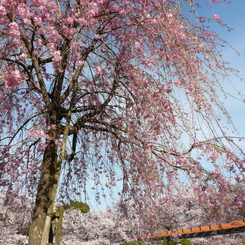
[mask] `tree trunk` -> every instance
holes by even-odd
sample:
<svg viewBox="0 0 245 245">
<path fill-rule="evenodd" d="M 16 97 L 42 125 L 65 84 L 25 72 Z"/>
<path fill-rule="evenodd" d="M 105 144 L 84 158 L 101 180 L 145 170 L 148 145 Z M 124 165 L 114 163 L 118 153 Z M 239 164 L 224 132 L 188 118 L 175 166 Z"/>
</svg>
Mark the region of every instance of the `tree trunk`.
<svg viewBox="0 0 245 245">
<path fill-rule="evenodd" d="M 29 236 L 29 240 L 28 245 L 47 245 L 47 242 L 51 223 L 52 215 L 54 211 L 54 205 L 57 189 L 60 167 L 57 160 L 57 147 L 52 139 L 48 144 L 45 150 L 42 164 L 41 169 L 41 173 L 36 199 L 34 210 L 32 218 L 32 223 L 30 227 Z"/>
</svg>

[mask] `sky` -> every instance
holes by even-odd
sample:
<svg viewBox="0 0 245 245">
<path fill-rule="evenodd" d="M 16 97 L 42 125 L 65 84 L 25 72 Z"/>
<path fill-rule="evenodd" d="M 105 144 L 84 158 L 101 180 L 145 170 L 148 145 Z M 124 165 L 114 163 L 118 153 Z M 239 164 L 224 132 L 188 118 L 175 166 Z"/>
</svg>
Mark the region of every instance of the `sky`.
<svg viewBox="0 0 245 245">
<path fill-rule="evenodd" d="M 222 49 L 223 59 L 231 64 L 228 65 L 235 69 L 239 70 L 239 77 L 233 76 L 230 77 L 229 82 L 224 80 L 224 89 L 232 95 L 236 96 L 239 91 L 243 96 L 243 100 L 245 93 L 245 80 L 242 83 L 240 78 L 241 78 L 245 79 L 245 1 L 243 0 L 233 0 L 232 3 L 223 5 L 221 8 L 220 5 L 214 4 L 214 13 L 220 16 L 224 24 L 226 24 L 234 30 L 228 32 L 226 28 L 219 27 L 216 25 L 210 27 L 217 32 L 220 37 L 227 41 L 230 46 L 226 45 L 227 46 Z M 237 100 L 231 97 L 226 98 L 228 99 L 223 100 L 225 106 L 232 119 L 237 130 L 231 135 L 236 136 L 245 137 L 245 104 L 241 100 Z M 242 142 L 237 142 L 240 148 L 245 152 L 245 141 L 240 141 Z"/>
<path fill-rule="evenodd" d="M 234 30 L 228 31 L 227 27 L 222 27 L 216 23 L 208 23 L 210 30 L 214 31 L 223 39 L 227 41 L 229 45 L 226 45 L 226 47 L 222 48 L 223 59 L 231 64 L 229 66 L 240 71 L 240 77 L 245 78 L 245 0 L 233 0 L 233 2 L 229 4 L 225 4 L 215 3 L 211 4 L 210 8 L 205 8 L 199 9 L 199 15 L 206 16 L 212 18 L 213 14 L 218 14 L 221 18 L 223 23 L 227 25 Z M 232 117 L 235 125 L 239 133 L 239 136 L 245 136 L 245 104 L 238 100 L 229 97 L 223 101 L 229 113 Z M 236 96 L 238 91 L 240 91 L 245 94 L 245 81 L 243 84 L 237 76 L 231 76 L 229 81 L 224 81 L 223 85 L 226 91 L 229 91 L 232 95 Z M 90 208 L 104 210 L 106 209 L 106 205 L 110 205 L 113 200 L 107 197 L 106 201 L 101 200 L 103 204 L 99 205 L 94 202 L 92 196 L 89 202 Z M 116 194 L 120 187 L 119 187 L 114 189 Z M 245 144 L 240 146 L 245 150 Z M 206 0 L 197 0 L 202 3 Z M 237 131 L 234 135 L 238 135 Z"/>
<path fill-rule="evenodd" d="M 228 32 L 226 28 L 222 28 L 215 25 L 211 26 L 212 29 L 218 33 L 220 37 L 226 40 L 231 46 L 231 47 L 225 47 L 223 50 L 223 59 L 228 62 L 230 62 L 230 66 L 240 71 L 240 76 L 245 78 L 245 0 L 233 0 L 233 2 L 229 4 L 225 4 L 222 8 L 219 4 L 213 4 L 214 8 L 213 11 L 220 16 L 223 22 L 233 29 L 232 31 Z M 237 128 L 241 135 L 245 136 L 245 129 L 244 125 L 245 119 L 245 105 L 235 100 L 229 99 L 224 102 L 232 117 Z M 240 80 L 233 75 L 230 80 L 235 87 L 240 91 L 245 94 L 245 84 L 240 82 Z M 233 89 L 230 86 L 229 89 Z M 231 48 L 232 46 L 235 50 Z M 235 93 L 235 90 L 232 91 Z"/>
</svg>

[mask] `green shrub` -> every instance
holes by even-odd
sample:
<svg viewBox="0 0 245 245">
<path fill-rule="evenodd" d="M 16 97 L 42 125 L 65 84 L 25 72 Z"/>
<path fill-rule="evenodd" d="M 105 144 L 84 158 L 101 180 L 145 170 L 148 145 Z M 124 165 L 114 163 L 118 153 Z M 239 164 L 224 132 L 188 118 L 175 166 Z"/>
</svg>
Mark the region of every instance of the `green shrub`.
<svg viewBox="0 0 245 245">
<path fill-rule="evenodd" d="M 176 242 L 174 241 L 169 241 L 168 245 L 176 245 Z"/>
<path fill-rule="evenodd" d="M 85 203 L 77 201 L 71 201 L 70 207 L 72 207 L 79 210 L 83 213 L 87 213 L 91 210 L 90 209 L 89 205 L 88 205 Z"/>
<path fill-rule="evenodd" d="M 121 245 L 143 245 L 145 244 L 141 241 L 132 241 L 130 242 L 124 243 Z"/>
<path fill-rule="evenodd" d="M 183 239 L 180 241 L 181 245 L 192 245 L 190 241 L 187 239 Z"/>
<path fill-rule="evenodd" d="M 163 240 L 161 244 L 162 245 L 174 245 L 177 243 L 174 241 Z"/>
</svg>

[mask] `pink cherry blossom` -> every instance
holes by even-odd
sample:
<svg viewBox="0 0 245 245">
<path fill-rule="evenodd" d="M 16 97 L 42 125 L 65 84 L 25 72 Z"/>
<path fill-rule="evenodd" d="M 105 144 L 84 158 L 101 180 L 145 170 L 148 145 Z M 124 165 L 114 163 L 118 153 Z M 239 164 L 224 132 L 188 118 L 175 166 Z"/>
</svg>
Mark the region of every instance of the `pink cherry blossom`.
<svg viewBox="0 0 245 245">
<path fill-rule="evenodd" d="M 54 51 L 53 54 L 53 62 L 58 63 L 60 62 L 62 58 L 61 55 L 60 51 Z"/>
<path fill-rule="evenodd" d="M 29 16 L 30 16 L 30 14 L 29 9 L 27 5 L 23 3 L 21 3 L 19 4 L 17 10 L 18 8 L 18 14 L 19 14 L 21 18 L 25 18 Z"/>
<path fill-rule="evenodd" d="M 95 69 L 95 71 L 99 73 L 100 74 L 104 73 L 103 72 L 103 70 L 101 66 L 96 66 Z"/>
<path fill-rule="evenodd" d="M 19 38 L 20 34 L 19 27 L 17 23 L 15 22 L 11 22 L 8 26 L 9 30 L 7 31 L 8 35 L 9 35 L 15 38 Z"/>
<path fill-rule="evenodd" d="M 6 9 L 2 6 L 0 6 L 0 16 L 5 16 L 6 14 Z"/>
<path fill-rule="evenodd" d="M 84 61 L 79 60 L 79 61 L 76 62 L 78 66 L 84 65 Z"/>
<path fill-rule="evenodd" d="M 217 14 L 214 14 L 213 17 L 215 20 L 220 21 L 221 21 L 220 15 L 219 17 Z"/>
<path fill-rule="evenodd" d="M 49 135 L 44 132 L 45 131 L 40 129 L 36 129 L 33 131 L 27 132 L 26 134 L 31 137 L 40 138 L 45 138 L 49 140 L 53 139 L 49 136 Z"/>
<path fill-rule="evenodd" d="M 27 58 L 27 54 L 23 53 L 19 56 L 21 60 L 25 60 Z"/>
<path fill-rule="evenodd" d="M 16 87 L 21 85 L 24 81 L 24 74 L 22 73 L 17 69 L 12 69 L 14 70 L 6 71 L 3 73 L 3 77 L 5 85 L 6 88 L 8 89 L 12 89 Z"/>
</svg>

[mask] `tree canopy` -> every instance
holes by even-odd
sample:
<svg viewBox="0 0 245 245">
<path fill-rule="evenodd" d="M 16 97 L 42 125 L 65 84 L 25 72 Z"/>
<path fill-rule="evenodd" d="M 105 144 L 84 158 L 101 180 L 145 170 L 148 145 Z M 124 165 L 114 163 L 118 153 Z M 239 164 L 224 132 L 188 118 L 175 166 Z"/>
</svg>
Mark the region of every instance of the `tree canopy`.
<svg viewBox="0 0 245 245">
<path fill-rule="evenodd" d="M 204 24 L 208 19 L 198 15 L 199 4 L 195 1 L 179 0 L 154 1 L 120 0 L 82 0 L 0 0 L 0 22 L 1 28 L 0 59 L 1 63 L 0 100 L 1 126 L 0 135 L 0 153 L 1 185 L 6 192 L 18 190 L 27 195 L 37 195 L 30 232 L 29 244 L 45 244 L 50 223 L 49 213 L 53 213 L 54 203 L 58 193 L 60 200 L 78 199 L 89 191 L 86 185 L 92 178 L 95 190 L 100 185 L 102 192 L 96 191 L 97 201 L 104 194 L 103 189 L 111 189 L 119 183 L 123 186 L 120 195 L 122 212 L 127 213 L 126 203 L 131 199 L 138 213 L 144 214 L 146 220 L 153 220 L 157 215 L 157 211 L 162 204 L 174 194 L 174 186 L 179 183 L 180 176 L 184 175 L 190 180 L 191 186 L 205 209 L 213 209 L 216 215 L 222 215 L 222 205 L 231 205 L 242 206 L 241 195 L 242 191 L 233 193 L 232 184 L 244 181 L 244 153 L 237 145 L 236 138 L 229 136 L 227 125 L 232 125 L 231 118 L 219 98 L 222 93 L 226 95 L 222 82 L 233 70 L 227 66 L 219 51 L 219 46 L 225 43 Z M 213 20 L 223 25 L 219 16 L 215 14 Z M 212 0 L 206 4 L 218 4 L 225 1 Z M 209 168 L 205 167 L 207 162 L 213 166 Z"/>
</svg>

